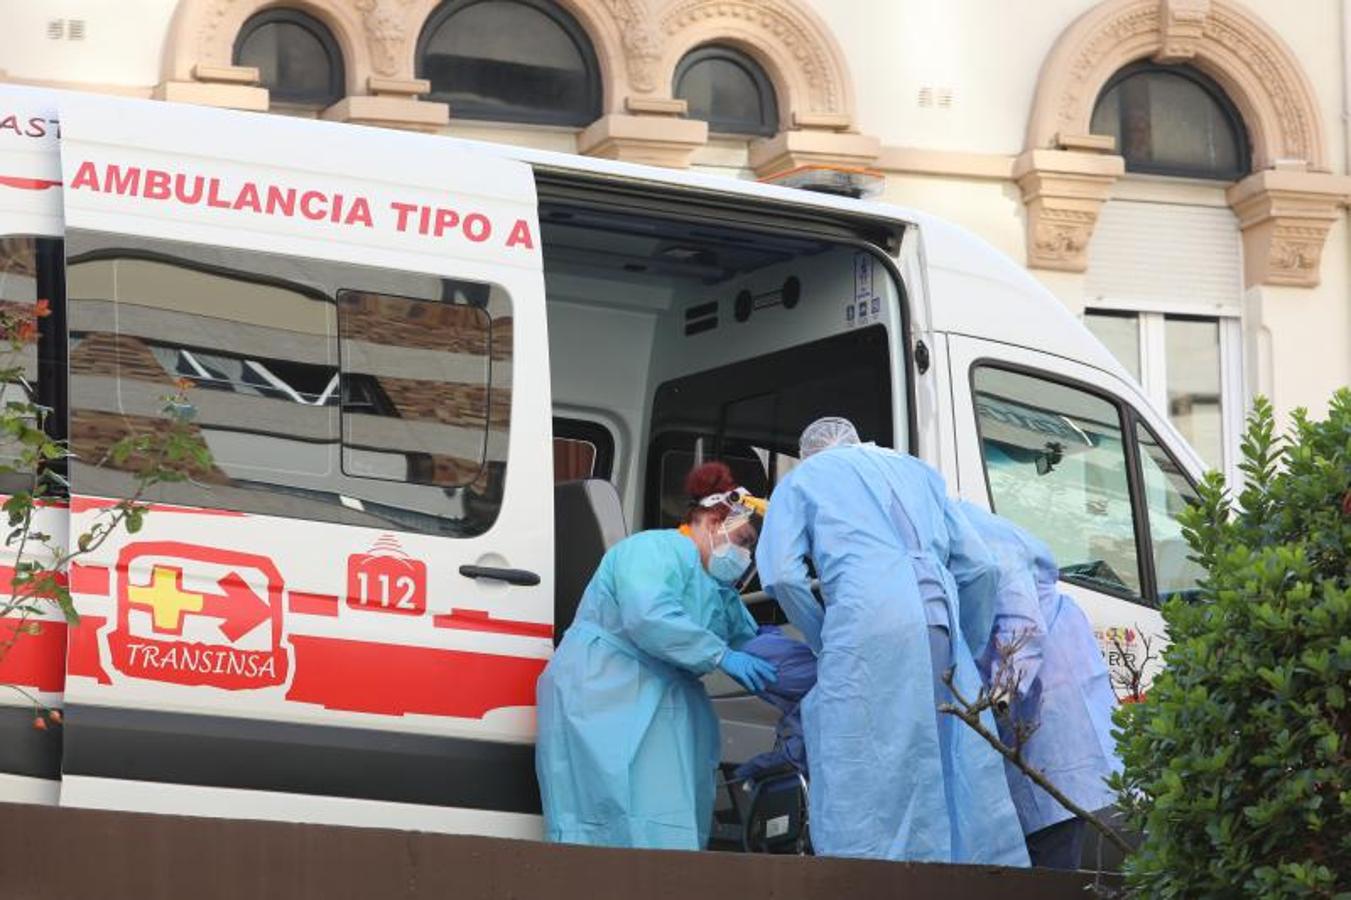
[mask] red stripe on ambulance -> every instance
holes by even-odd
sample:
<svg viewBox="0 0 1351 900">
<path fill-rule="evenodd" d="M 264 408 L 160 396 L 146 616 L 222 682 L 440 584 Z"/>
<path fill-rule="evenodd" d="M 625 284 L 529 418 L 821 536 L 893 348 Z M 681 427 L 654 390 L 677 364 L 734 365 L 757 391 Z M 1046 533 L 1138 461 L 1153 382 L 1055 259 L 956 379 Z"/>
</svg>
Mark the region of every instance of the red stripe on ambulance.
<svg viewBox="0 0 1351 900">
<path fill-rule="evenodd" d="M 0 657 L 0 683 L 32 688 L 45 692 L 61 692 L 65 681 L 64 661 L 67 639 L 66 623 L 13 616 L 0 619 L 0 646 L 9 645 Z M 24 629 L 24 633 L 16 634 L 17 629 Z"/>
<path fill-rule="evenodd" d="M 294 678 L 286 700 L 316 704 L 329 709 L 389 715 L 417 714 L 479 719 L 495 708 L 535 706 L 535 683 L 547 660 L 463 651 L 402 646 L 341 639 L 291 635 L 295 661 Z"/>
<path fill-rule="evenodd" d="M 75 593 L 104 596 L 110 594 L 110 572 L 107 567 L 73 563 L 70 568 L 69 581 L 70 590 Z"/>
<path fill-rule="evenodd" d="M 548 638 L 553 638 L 554 630 L 552 623 L 542 623 L 494 618 L 486 611 L 463 609 L 454 609 L 448 614 L 433 616 L 433 627 Z"/>
<path fill-rule="evenodd" d="M 335 595 L 304 592 L 291 590 L 288 594 L 288 611 L 293 614 L 300 614 L 336 617 L 339 612 L 339 598 Z"/>
<path fill-rule="evenodd" d="M 99 648 L 98 633 L 108 620 L 104 617 L 83 615 L 78 625 L 72 626 L 69 630 L 69 639 L 66 649 L 66 669 L 70 676 L 91 678 L 104 685 L 112 685 L 112 680 L 103 667 Z"/>
</svg>

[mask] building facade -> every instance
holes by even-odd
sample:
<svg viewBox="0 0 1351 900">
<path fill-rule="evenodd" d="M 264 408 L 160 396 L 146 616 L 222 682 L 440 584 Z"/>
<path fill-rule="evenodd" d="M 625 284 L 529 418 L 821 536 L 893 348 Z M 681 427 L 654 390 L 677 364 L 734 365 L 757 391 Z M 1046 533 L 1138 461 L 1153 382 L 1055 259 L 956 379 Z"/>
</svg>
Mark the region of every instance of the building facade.
<svg viewBox="0 0 1351 900">
<path fill-rule="evenodd" d="M 1346 223 L 1351 194 L 1350 0 L 858 0 L 136 0 L 115 4 L 81 0 L 0 0 L 9 38 L 0 52 L 3 80 L 416 130 L 758 179 L 811 164 L 874 168 L 886 175 L 883 199 L 942 215 L 976 232 L 1029 268 L 1106 342 L 1210 464 L 1233 475 L 1243 414 L 1255 393 L 1267 394 L 1282 415 L 1302 405 L 1319 414 L 1334 390 L 1351 382 L 1351 242 Z"/>
</svg>

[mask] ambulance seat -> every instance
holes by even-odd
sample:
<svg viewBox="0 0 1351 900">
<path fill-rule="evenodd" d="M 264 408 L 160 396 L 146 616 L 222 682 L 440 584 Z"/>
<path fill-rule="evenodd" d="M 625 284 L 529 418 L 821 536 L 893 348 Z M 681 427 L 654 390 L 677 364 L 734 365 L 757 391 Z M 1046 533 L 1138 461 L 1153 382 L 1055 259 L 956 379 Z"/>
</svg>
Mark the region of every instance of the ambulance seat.
<svg viewBox="0 0 1351 900">
<path fill-rule="evenodd" d="M 572 621 L 585 589 L 606 551 L 628 535 L 628 531 L 617 489 L 609 480 L 592 478 L 560 483 L 555 486 L 554 522 L 555 540 L 555 589 L 554 640 L 556 646 Z"/>
</svg>

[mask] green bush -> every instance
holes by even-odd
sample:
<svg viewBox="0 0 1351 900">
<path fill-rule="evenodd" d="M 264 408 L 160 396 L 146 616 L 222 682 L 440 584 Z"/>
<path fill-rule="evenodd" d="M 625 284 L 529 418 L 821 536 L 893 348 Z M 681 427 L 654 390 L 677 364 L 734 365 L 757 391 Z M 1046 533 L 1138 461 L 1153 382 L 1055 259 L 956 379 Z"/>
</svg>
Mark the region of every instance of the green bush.
<svg viewBox="0 0 1351 900">
<path fill-rule="evenodd" d="M 1142 702 L 1121 707 L 1115 719 L 1125 771 L 1117 783 L 1130 822 L 1145 834 L 1141 848 L 1127 863 L 1127 885 L 1133 896 L 1152 898 L 1351 898 L 1351 562 L 1351 389 L 1335 394 L 1326 421 L 1312 421 L 1300 410 L 1288 437 L 1275 437 L 1270 404 L 1259 398 L 1243 441 L 1245 487 L 1233 504 L 1218 473 L 1205 478 L 1198 504 L 1183 515 L 1183 526 L 1194 555 L 1207 571 L 1199 602 L 1185 603 L 1176 597 L 1163 607 L 1170 644 L 1164 653 L 1165 667 Z"/>
</svg>

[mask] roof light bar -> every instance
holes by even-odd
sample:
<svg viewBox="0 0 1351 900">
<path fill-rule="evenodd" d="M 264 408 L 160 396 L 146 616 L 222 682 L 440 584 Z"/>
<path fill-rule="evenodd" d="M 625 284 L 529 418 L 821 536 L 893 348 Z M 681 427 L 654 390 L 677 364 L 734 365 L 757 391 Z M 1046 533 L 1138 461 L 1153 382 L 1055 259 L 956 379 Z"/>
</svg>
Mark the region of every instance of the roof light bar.
<svg viewBox="0 0 1351 900">
<path fill-rule="evenodd" d="M 885 175 L 873 169 L 815 165 L 797 167 L 759 180 L 764 183 L 855 198 L 870 198 L 879 195 L 885 187 Z"/>
</svg>

